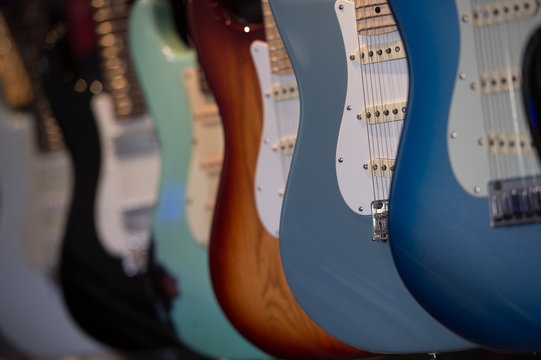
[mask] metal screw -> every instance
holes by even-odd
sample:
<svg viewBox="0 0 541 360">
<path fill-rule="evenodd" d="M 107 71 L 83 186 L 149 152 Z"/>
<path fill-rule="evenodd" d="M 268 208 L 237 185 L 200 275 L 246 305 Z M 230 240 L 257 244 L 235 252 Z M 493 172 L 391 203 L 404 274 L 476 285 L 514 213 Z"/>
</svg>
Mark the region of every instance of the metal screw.
<svg viewBox="0 0 541 360">
<path fill-rule="evenodd" d="M 350 106 L 352 105 L 347 105 L 346 109 L 349 111 L 350 111 L 352 107 Z"/>
<path fill-rule="evenodd" d="M 474 191 L 476 193 L 480 193 L 481 189 L 479 186 L 475 186 Z"/>
<path fill-rule="evenodd" d="M 460 73 L 459 76 L 459 78 L 463 80 L 464 79 L 466 78 L 466 74 L 462 73 Z"/>
<path fill-rule="evenodd" d="M 358 120 L 362 120 L 362 115 L 360 114 L 358 114 L 357 117 Z"/>
<path fill-rule="evenodd" d="M 261 192 L 262 190 L 263 192 L 263 187 L 259 185 L 257 186 L 257 190 Z"/>
<path fill-rule="evenodd" d="M 368 168 L 368 164 L 366 163 L 364 164 L 363 165 L 363 169 L 367 170 Z"/>
<path fill-rule="evenodd" d="M 468 15 L 463 15 L 462 20 L 464 23 L 468 23 L 470 20 L 470 19 Z"/>
<path fill-rule="evenodd" d="M 484 146 L 486 142 L 487 141 L 483 138 L 481 138 L 478 140 L 478 144 L 481 146 Z"/>
<path fill-rule="evenodd" d="M 342 163 L 343 162 L 343 158 L 341 156 L 338 160 L 339 163 Z"/>
<path fill-rule="evenodd" d="M 339 10 L 343 10 L 344 9 L 344 5 L 342 4 L 341 4 L 338 6 Z"/>
<path fill-rule="evenodd" d="M 361 212 L 365 209 L 361 206 L 359 208 L 360 213 Z"/>
<path fill-rule="evenodd" d="M 454 132 L 451 132 L 450 136 L 452 137 L 450 138 L 454 138 L 453 139 L 457 137 L 457 133 L 453 131 Z"/>
<path fill-rule="evenodd" d="M 355 55 L 353 54 L 349 56 L 350 60 L 355 60 Z"/>
</svg>

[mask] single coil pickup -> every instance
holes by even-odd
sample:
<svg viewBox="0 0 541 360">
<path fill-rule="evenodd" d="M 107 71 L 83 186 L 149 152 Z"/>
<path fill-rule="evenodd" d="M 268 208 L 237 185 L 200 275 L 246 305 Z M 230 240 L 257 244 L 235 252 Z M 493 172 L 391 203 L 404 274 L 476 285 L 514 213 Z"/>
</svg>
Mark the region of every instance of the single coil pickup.
<svg viewBox="0 0 541 360">
<path fill-rule="evenodd" d="M 474 6 L 472 8 L 471 17 L 473 25 L 479 27 L 506 22 L 514 21 L 533 16 L 537 11 L 539 6 L 537 0 L 505 0 Z"/>
<path fill-rule="evenodd" d="M 222 167 L 223 163 L 223 154 L 214 154 L 216 155 L 211 155 L 207 156 L 204 160 L 201 161 L 200 166 L 209 176 L 215 176 L 220 174 L 221 172 Z"/>
<path fill-rule="evenodd" d="M 353 54 L 351 58 L 353 58 L 362 65 L 382 62 L 404 58 L 406 55 L 404 50 L 404 46 L 402 41 L 393 41 L 380 44 L 369 46 L 363 46 L 356 50 L 355 54 Z"/>
<path fill-rule="evenodd" d="M 373 236 L 372 241 L 385 242 L 389 239 L 388 220 L 388 200 L 376 200 L 371 203 L 371 209 L 373 224 Z"/>
<path fill-rule="evenodd" d="M 194 121 L 198 122 L 206 126 L 216 125 L 220 124 L 221 119 L 218 108 L 216 104 L 211 104 L 202 106 L 194 112 L 193 117 Z"/>
<path fill-rule="evenodd" d="M 389 178 L 393 175 L 395 164 L 396 159 L 379 158 L 375 158 L 371 160 L 370 164 L 364 164 L 363 167 L 366 170 L 370 170 L 372 176 L 379 177 L 385 177 Z"/>
<path fill-rule="evenodd" d="M 270 90 L 266 92 L 266 96 L 271 98 L 275 101 L 282 101 L 299 98 L 297 82 L 289 82 L 287 83 L 280 83 L 274 84 Z"/>
<path fill-rule="evenodd" d="M 541 222 L 541 173 L 539 177 L 531 176 L 527 177 L 493 181 L 489 183 L 489 204 L 491 221 L 490 224 L 495 227 Z"/>
<path fill-rule="evenodd" d="M 390 122 L 403 120 L 405 118 L 407 101 L 398 102 L 387 104 L 381 104 L 369 106 L 365 107 L 362 112 L 356 117 L 370 125 L 381 123 L 385 123 Z"/>
<path fill-rule="evenodd" d="M 479 143 L 490 153 L 516 155 L 522 154 L 523 155 L 533 155 L 535 152 L 535 145 L 529 133 L 516 134 L 510 133 L 489 133 L 487 137 L 480 139 Z"/>
<path fill-rule="evenodd" d="M 485 95 L 504 92 L 512 90 L 516 90 L 520 89 L 522 80 L 521 77 L 521 71 L 518 69 L 511 69 L 510 71 L 506 70 L 501 70 L 483 74 L 479 78 L 476 82 L 472 84 L 472 88 L 480 93 Z"/>
<path fill-rule="evenodd" d="M 292 135 L 294 136 L 289 136 L 283 137 L 279 139 L 278 143 L 273 145 L 273 150 L 278 152 L 282 155 L 292 155 L 294 150 L 296 139 L 296 135 Z"/>
</svg>

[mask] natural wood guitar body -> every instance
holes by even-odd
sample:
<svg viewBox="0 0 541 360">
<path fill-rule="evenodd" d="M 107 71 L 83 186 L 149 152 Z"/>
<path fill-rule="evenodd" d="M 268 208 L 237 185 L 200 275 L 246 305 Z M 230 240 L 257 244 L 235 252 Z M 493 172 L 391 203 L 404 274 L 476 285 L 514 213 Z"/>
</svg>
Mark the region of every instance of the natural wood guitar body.
<svg viewBox="0 0 541 360">
<path fill-rule="evenodd" d="M 253 191 L 257 157 L 262 127 L 262 107 L 259 87 L 249 50 L 251 42 L 264 37 L 262 25 L 240 23 L 229 17 L 216 1 L 204 0 L 189 0 L 188 5 L 188 14 L 192 36 L 199 54 L 200 61 L 220 108 L 225 133 L 225 157 L 215 212 L 209 252 L 211 273 L 215 293 L 225 313 L 238 330 L 248 339 L 263 350 L 279 358 L 292 358 L 303 359 L 357 357 L 364 353 L 333 338 L 316 325 L 298 305 L 289 288 L 283 272 L 278 241 L 265 231 L 258 218 Z"/>
</svg>

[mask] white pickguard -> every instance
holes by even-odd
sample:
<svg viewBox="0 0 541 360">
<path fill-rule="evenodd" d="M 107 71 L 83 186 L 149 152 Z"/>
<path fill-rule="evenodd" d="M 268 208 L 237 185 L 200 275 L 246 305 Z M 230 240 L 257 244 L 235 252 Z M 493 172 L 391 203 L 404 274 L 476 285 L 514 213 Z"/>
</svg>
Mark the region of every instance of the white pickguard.
<svg viewBox="0 0 541 360">
<path fill-rule="evenodd" d="M 338 184 L 342 197 L 351 210 L 362 215 L 371 215 L 371 203 L 375 200 L 388 199 L 391 177 L 373 177 L 370 170 L 363 168 L 363 164 L 368 164 L 375 158 L 395 159 L 403 122 L 399 121 L 370 125 L 356 117 L 365 107 L 404 101 L 408 98 L 408 71 L 406 59 L 393 60 L 366 65 L 362 65 L 349 57 L 357 52 L 360 46 L 375 45 L 400 40 L 400 36 L 397 31 L 387 34 L 358 37 L 354 1 L 340 0 L 335 3 L 335 8 L 344 41 L 348 81 L 344 111 L 340 128 L 336 152 L 336 171 Z"/>
<path fill-rule="evenodd" d="M 207 249 L 209 243 L 211 227 L 223 160 L 224 146 L 224 134 L 218 107 L 212 95 L 206 95 L 200 89 L 200 83 L 198 71 L 194 68 L 185 68 L 183 75 L 184 83 L 186 88 L 193 120 L 193 135 L 190 161 L 187 175 L 186 194 L 186 217 L 189 228 L 196 242 Z"/>
<path fill-rule="evenodd" d="M 276 148 L 281 138 L 296 137 L 300 114 L 300 105 L 298 96 L 292 99 L 276 101 L 271 95 L 273 85 L 295 83 L 296 81 L 294 74 L 280 75 L 272 74 L 268 47 L 267 43 L 260 41 L 254 41 L 251 45 L 251 54 L 257 72 L 262 95 L 263 109 L 263 129 L 258 156 L 255 179 L 255 195 L 256 205 L 259 217 L 266 231 L 275 237 L 279 237 L 279 227 L 283 197 L 293 153 L 283 154 Z"/>
<path fill-rule="evenodd" d="M 483 119 L 482 101 L 490 98 L 494 101 L 499 103 L 499 112 L 506 111 L 511 114 L 510 105 L 511 98 L 516 104 L 517 122 L 518 133 L 529 136 L 529 130 L 523 106 L 521 89 L 515 89 L 512 95 L 508 92 L 487 95 L 483 95 L 473 89 L 471 84 L 477 80 L 480 75 L 478 68 L 477 50 L 474 39 L 474 27 L 471 23 L 462 21 L 464 16 L 471 16 L 471 1 L 460 1 L 456 1 L 459 18 L 460 34 L 460 54 L 458 71 L 449 115 L 447 144 L 449 156 L 453 171 L 456 178 L 464 190 L 473 196 L 486 197 L 488 193 L 487 186 L 488 182 L 499 178 L 490 176 L 489 163 L 496 161 L 504 161 L 517 164 L 518 157 L 512 154 L 500 155 L 489 153 L 486 148 L 487 133 Z M 538 9 L 537 15 L 530 18 L 491 25 L 493 29 L 498 28 L 498 33 L 507 34 L 500 46 L 509 50 L 501 55 L 502 59 L 508 56 L 511 68 L 521 68 L 524 50 L 531 33 L 538 28 L 541 21 L 541 13 Z M 535 152 L 529 151 L 523 154 L 525 175 L 540 174 L 541 170 Z M 516 133 L 511 115 L 508 120 L 502 124 L 502 132 L 509 133 Z M 517 177 L 521 175 L 518 167 L 511 166 L 506 169 L 509 177 Z M 492 59 L 497 71 L 508 66 L 497 66 L 497 59 Z"/>
<path fill-rule="evenodd" d="M 96 227 L 100 240 L 107 251 L 112 255 L 123 258 L 125 272 L 129 275 L 145 270 L 147 250 L 150 244 L 150 235 L 152 210 L 157 200 L 161 162 L 157 143 L 151 118 L 146 115 L 121 122 L 115 119 L 111 95 L 103 93 L 93 97 L 91 104 L 97 122 L 100 139 L 101 153 L 101 164 L 95 209 Z M 145 151 L 132 150 L 143 142 L 146 147 Z M 122 147 L 126 153 L 122 154 Z"/>
<path fill-rule="evenodd" d="M 36 158 L 34 131 L 31 118 L 23 113 L 10 113 L 0 106 L 0 322 L 0 333 L 15 346 L 28 353 L 47 356 L 84 355 L 103 353 L 104 349 L 88 337 L 78 328 L 65 309 L 60 291 L 49 275 L 44 275 L 43 268 L 51 266 L 59 251 L 63 229 L 65 212 L 62 208 L 64 201 L 68 201 L 71 190 L 71 180 L 63 165 L 68 165 L 67 158 L 48 160 L 38 165 L 44 159 Z M 43 207 L 54 194 L 60 195 L 58 202 L 53 205 L 54 211 L 50 216 L 44 216 Z M 46 171 L 42 169 L 36 170 L 36 166 L 48 167 L 52 163 L 52 167 Z M 51 175 L 55 168 L 61 170 L 59 174 Z M 60 180 L 61 184 L 54 184 L 54 179 Z M 49 246 L 51 249 L 39 254 Z M 35 174 L 40 174 L 40 178 L 34 178 Z M 45 223 L 51 219 L 50 225 Z"/>
</svg>

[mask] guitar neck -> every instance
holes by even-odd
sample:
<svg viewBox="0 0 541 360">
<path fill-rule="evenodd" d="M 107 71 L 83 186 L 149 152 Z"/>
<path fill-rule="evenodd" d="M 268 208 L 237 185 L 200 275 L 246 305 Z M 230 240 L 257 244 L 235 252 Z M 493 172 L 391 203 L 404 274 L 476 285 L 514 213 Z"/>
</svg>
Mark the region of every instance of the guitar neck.
<svg viewBox="0 0 541 360">
<path fill-rule="evenodd" d="M 266 40 L 269 46 L 269 51 L 272 73 L 276 75 L 285 75 L 293 73 L 292 66 L 276 25 L 268 0 L 262 0 L 262 6 Z"/>
<path fill-rule="evenodd" d="M 13 5 L 7 19 L 14 30 L 13 34 L 22 59 L 20 65 L 26 74 L 23 78 L 29 78 L 33 100 L 28 103 L 33 110 L 36 124 L 36 139 L 38 149 L 44 153 L 53 152 L 64 148 L 64 139 L 43 88 L 40 70 L 39 59 L 43 44 L 50 30 L 49 10 L 47 4 L 40 0 L 23 0 Z"/>
<path fill-rule="evenodd" d="M 360 35 L 377 35 L 397 31 L 396 23 L 387 0 L 355 0 L 356 17 L 357 25 L 357 29 Z"/>
<path fill-rule="evenodd" d="M 129 12 L 131 7 L 131 2 L 127 0 L 95 0 L 91 2 L 95 10 L 94 17 L 100 50 L 100 56 L 102 71 L 102 76 L 106 91 L 112 95 L 116 119 L 120 121 L 143 114 L 146 110 L 141 91 L 137 82 L 129 52 L 128 39 Z"/>
</svg>

